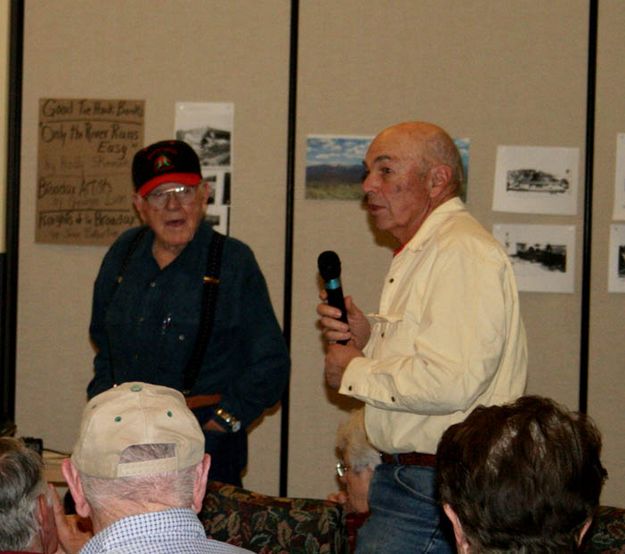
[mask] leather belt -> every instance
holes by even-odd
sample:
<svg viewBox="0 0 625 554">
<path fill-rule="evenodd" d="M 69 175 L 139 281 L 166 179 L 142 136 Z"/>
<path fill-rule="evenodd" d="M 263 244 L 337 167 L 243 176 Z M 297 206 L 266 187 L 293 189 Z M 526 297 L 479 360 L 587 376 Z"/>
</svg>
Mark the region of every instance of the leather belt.
<svg viewBox="0 0 625 554">
<path fill-rule="evenodd" d="M 383 463 L 387 464 L 402 465 L 412 465 L 428 467 L 436 467 L 436 456 L 432 454 L 421 453 L 417 452 L 409 452 L 407 453 L 402 453 L 392 454 L 382 453 L 381 458 Z"/>
<path fill-rule="evenodd" d="M 222 395 L 217 393 L 218 394 L 194 395 L 185 397 L 186 403 L 189 409 L 194 409 L 203 407 L 212 406 L 217 404 L 222 400 Z"/>
</svg>

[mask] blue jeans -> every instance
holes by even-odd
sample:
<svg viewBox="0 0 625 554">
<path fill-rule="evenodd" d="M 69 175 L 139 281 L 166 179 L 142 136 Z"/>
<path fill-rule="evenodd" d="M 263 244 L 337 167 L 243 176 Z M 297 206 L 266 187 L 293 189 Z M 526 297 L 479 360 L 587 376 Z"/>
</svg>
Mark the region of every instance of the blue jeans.
<svg viewBox="0 0 625 554">
<path fill-rule="evenodd" d="M 450 554 L 456 552 L 452 529 L 437 500 L 435 470 L 428 467 L 381 464 L 375 468 L 369 491 L 369 503 L 371 514 L 357 535 L 356 546 L 356 554 L 384 553 L 389 554 L 423 553 L 434 554 Z"/>
</svg>

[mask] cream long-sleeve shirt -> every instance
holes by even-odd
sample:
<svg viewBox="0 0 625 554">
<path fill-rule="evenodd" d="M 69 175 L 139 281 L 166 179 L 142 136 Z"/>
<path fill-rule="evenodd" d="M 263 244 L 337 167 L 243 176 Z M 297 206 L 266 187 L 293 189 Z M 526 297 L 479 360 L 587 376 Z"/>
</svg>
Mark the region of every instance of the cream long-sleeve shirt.
<svg viewBox="0 0 625 554">
<path fill-rule="evenodd" d="M 384 453 L 414 452 L 435 453 L 439 439 L 448 426 L 462 420 L 479 404 L 490 405 L 508 402 L 524 394 L 527 373 L 527 347 L 513 271 L 507 255 L 499 244 L 468 212 L 460 199 L 454 198 L 446 202 L 431 213 L 416 234 L 393 259 L 383 287 L 378 314 L 369 314 L 373 319 L 371 336 L 364 350 L 365 357 L 353 358 L 344 372 L 339 392 L 365 401 L 366 430 L 372 444 Z"/>
</svg>

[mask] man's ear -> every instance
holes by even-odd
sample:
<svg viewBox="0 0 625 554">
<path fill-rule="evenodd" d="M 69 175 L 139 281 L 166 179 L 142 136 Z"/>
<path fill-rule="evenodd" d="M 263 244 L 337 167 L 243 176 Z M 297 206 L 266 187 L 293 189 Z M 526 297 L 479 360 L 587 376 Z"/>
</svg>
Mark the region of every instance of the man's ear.
<svg viewBox="0 0 625 554">
<path fill-rule="evenodd" d="M 202 507 L 207 485 L 208 475 L 211 460 L 210 455 L 205 454 L 200 463 L 196 466 L 195 473 L 196 471 L 193 493 L 193 502 L 192 506 L 196 513 L 200 512 Z"/>
<path fill-rule="evenodd" d="M 584 523 L 579 535 L 577 544 L 580 546 L 584 537 L 591 525 L 593 520 L 592 516 L 591 515 Z"/>
<path fill-rule="evenodd" d="M 145 211 L 147 208 L 147 201 L 137 193 L 135 192 L 132 196 L 133 205 L 143 224 L 146 222 Z"/>
<path fill-rule="evenodd" d="M 461 522 L 452 507 L 447 503 L 442 506 L 445 512 L 452 525 L 456 542 L 458 553 L 466 554 L 470 554 L 469 544 L 464 533 Z"/>
<path fill-rule="evenodd" d="M 203 181 L 197 186 L 200 188 L 199 193 L 201 195 L 202 203 L 204 206 L 208 204 L 212 191 L 211 184 L 207 181 Z"/>
<path fill-rule="evenodd" d="M 48 502 L 46 495 L 42 493 L 37 500 L 37 513 L 36 515 L 39 526 L 39 534 L 42 550 L 44 554 L 53 554 L 57 552 L 59 544 L 56 525 L 52 508 Z"/>
<path fill-rule="evenodd" d="M 77 514 L 84 518 L 90 517 L 91 509 L 85 497 L 82 485 L 78 471 L 69 458 L 63 460 L 61 468 L 62 472 L 74 500 Z"/>
<path fill-rule="evenodd" d="M 449 185 L 452 178 L 452 171 L 450 167 L 446 165 L 436 165 L 430 169 L 430 186 L 429 191 L 431 199 L 434 199 L 448 193 Z"/>
</svg>

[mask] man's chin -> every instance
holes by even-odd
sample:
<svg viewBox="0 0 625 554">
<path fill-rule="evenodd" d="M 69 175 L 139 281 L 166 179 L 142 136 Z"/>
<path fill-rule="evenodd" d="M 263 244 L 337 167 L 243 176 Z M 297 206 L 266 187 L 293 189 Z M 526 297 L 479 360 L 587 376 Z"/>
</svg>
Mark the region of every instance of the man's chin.
<svg viewBox="0 0 625 554">
<path fill-rule="evenodd" d="M 387 231 L 392 228 L 392 224 L 388 220 L 388 219 L 380 215 L 376 216 L 372 214 L 372 221 L 376 228 L 380 231 Z"/>
<path fill-rule="evenodd" d="M 175 249 L 183 247 L 187 245 L 193 238 L 193 234 L 188 231 L 188 229 L 182 229 L 174 231 L 170 229 L 159 237 L 159 242 L 165 246 L 170 249 Z"/>
</svg>

